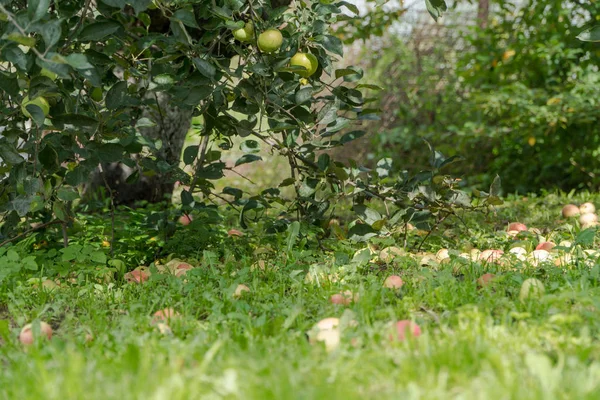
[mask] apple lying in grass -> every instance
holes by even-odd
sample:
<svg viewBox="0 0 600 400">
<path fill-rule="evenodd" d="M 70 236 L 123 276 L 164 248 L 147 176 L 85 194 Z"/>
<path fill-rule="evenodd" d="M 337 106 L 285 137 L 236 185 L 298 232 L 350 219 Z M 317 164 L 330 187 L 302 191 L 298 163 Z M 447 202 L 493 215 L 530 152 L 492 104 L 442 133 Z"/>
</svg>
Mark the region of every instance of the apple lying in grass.
<svg viewBox="0 0 600 400">
<path fill-rule="evenodd" d="M 485 250 L 479 254 L 479 260 L 483 262 L 490 263 L 498 263 L 500 258 L 501 258 L 504 253 L 502 250 L 494 249 L 487 249 L 489 250 Z"/>
<path fill-rule="evenodd" d="M 177 312 L 172 308 L 164 308 L 166 309 L 159 310 L 154 313 L 152 322 L 154 323 L 161 322 L 168 322 L 173 319 L 180 317 L 180 314 Z"/>
<path fill-rule="evenodd" d="M 525 301 L 529 299 L 538 298 L 544 295 L 545 291 L 545 288 L 542 282 L 537 279 L 533 278 L 529 278 L 524 281 L 521 287 L 519 297 L 520 301 Z"/>
<path fill-rule="evenodd" d="M 579 221 L 582 227 L 586 228 L 591 227 L 596 225 L 598 221 L 598 217 L 596 214 L 592 213 L 585 213 L 580 216 Z"/>
<path fill-rule="evenodd" d="M 586 202 L 579 207 L 579 210 L 581 214 L 592 214 L 596 212 L 596 209 L 594 204 L 589 202 Z"/>
<path fill-rule="evenodd" d="M 537 245 L 535 250 L 544 250 L 548 252 L 550 252 L 555 246 L 556 248 L 556 244 L 552 242 L 542 242 Z"/>
<path fill-rule="evenodd" d="M 183 214 L 178 220 L 178 222 L 182 225 L 186 226 L 190 224 L 192 222 L 193 218 L 190 214 Z"/>
<path fill-rule="evenodd" d="M 449 250 L 445 248 L 441 249 L 436 253 L 436 258 L 437 262 L 441 263 L 446 260 L 449 260 L 450 258 Z"/>
<path fill-rule="evenodd" d="M 238 299 L 242 297 L 243 296 L 245 292 L 250 292 L 250 288 L 247 286 L 243 284 L 238 284 L 233 294 L 233 297 Z"/>
<path fill-rule="evenodd" d="M 395 341 L 403 341 L 411 337 L 415 338 L 421 335 L 421 329 L 419 325 L 410 320 L 400 320 L 394 324 L 395 332 L 390 336 L 390 340 Z"/>
<path fill-rule="evenodd" d="M 31 323 L 24 326 L 21 331 L 19 337 L 20 342 L 25 345 L 29 345 L 33 344 L 36 338 L 34 335 L 34 327 Z M 50 325 L 45 322 L 39 322 L 39 334 L 38 332 L 39 337 L 47 339 L 52 339 L 53 331 Z"/>
<path fill-rule="evenodd" d="M 403 249 L 393 246 L 385 248 L 379 253 L 379 258 L 382 262 L 387 263 L 389 263 L 393 261 L 396 257 L 406 255 L 406 253 Z"/>
<path fill-rule="evenodd" d="M 562 213 L 563 217 L 567 218 L 576 217 L 580 215 L 580 208 L 573 204 L 566 204 L 562 209 Z"/>
<path fill-rule="evenodd" d="M 386 278 L 383 284 L 384 287 L 390 289 L 400 289 L 403 285 L 404 283 L 401 277 L 397 275 L 391 275 Z"/>
<path fill-rule="evenodd" d="M 317 343 L 324 343 L 327 351 L 329 352 L 335 350 L 339 346 L 341 334 L 340 329 L 340 320 L 337 318 L 325 318 L 314 325 L 312 329 L 308 332 L 309 342 L 313 345 Z"/>
<path fill-rule="evenodd" d="M 244 236 L 243 232 L 240 231 L 235 229 L 231 229 L 226 233 L 231 237 L 240 237 Z"/>
<path fill-rule="evenodd" d="M 143 266 L 140 266 L 133 270 L 134 271 L 129 272 L 124 275 L 125 280 L 130 283 L 136 283 L 140 284 L 147 281 L 151 275 L 147 267 Z"/>
<path fill-rule="evenodd" d="M 347 290 L 342 293 L 335 294 L 330 297 L 330 301 L 332 304 L 343 305 L 349 305 L 353 302 L 357 302 L 359 298 L 359 294 L 353 294 L 353 292 L 348 290 Z"/>
<path fill-rule="evenodd" d="M 486 273 L 477 279 L 477 286 L 481 288 L 488 286 L 493 280 L 497 276 L 491 273 Z"/>
<path fill-rule="evenodd" d="M 519 222 L 513 222 L 508 225 L 507 232 L 516 232 L 527 231 L 528 227 L 524 224 Z"/>
</svg>

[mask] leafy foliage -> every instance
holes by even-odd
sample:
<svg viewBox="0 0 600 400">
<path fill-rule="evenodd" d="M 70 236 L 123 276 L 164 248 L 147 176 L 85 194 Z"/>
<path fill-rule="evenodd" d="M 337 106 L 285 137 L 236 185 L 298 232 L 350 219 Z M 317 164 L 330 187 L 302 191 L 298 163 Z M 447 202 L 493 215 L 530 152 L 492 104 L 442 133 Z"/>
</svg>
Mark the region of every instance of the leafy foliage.
<svg viewBox="0 0 600 400">
<path fill-rule="evenodd" d="M 407 163 L 422 166 L 427 162 L 420 156 L 421 136 L 433 143 L 447 155 L 465 155 L 466 162 L 449 171 L 455 174 L 464 174 L 465 181 L 473 187 L 480 182 L 490 184 L 497 174 L 502 176 L 504 190 L 524 192 L 539 191 L 543 188 L 557 188 L 565 190 L 599 187 L 596 176 L 600 170 L 597 155 L 599 144 L 596 133 L 600 116 L 597 105 L 599 52 L 595 43 L 583 43 L 576 38 L 580 25 L 590 23 L 598 12 L 598 4 L 547 0 L 521 3 L 503 0 L 486 29 L 475 28 L 458 36 L 458 27 L 449 27 L 447 33 L 440 32 L 440 41 L 416 36 L 405 45 L 395 40 L 384 54 L 378 54 L 379 64 L 376 71 L 386 71 L 380 84 L 387 88 L 383 100 L 386 129 L 377 136 L 378 148 L 386 154 L 400 154 L 407 159 Z"/>
</svg>

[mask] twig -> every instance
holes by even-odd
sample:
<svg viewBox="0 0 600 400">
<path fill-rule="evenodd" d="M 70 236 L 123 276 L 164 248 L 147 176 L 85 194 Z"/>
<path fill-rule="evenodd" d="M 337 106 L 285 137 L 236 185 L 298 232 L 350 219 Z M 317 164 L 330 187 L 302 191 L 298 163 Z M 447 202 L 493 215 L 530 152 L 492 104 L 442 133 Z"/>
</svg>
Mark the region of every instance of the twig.
<svg viewBox="0 0 600 400">
<path fill-rule="evenodd" d="M 47 227 L 53 225 L 57 224 L 61 224 L 65 223 L 61 220 L 53 220 L 30 229 L 12 238 L 6 240 L 0 243 L 0 247 L 2 247 L 7 244 L 26 236 L 33 232 Z"/>
<path fill-rule="evenodd" d="M 12 23 L 17 29 L 21 35 L 28 37 L 28 35 L 24 28 L 21 27 L 14 18 L 14 17 L 1 3 L 0 6 L 0 12 L 1 12 L 6 15 L 8 21 Z M 30 47 L 30 48 L 36 56 L 44 61 L 49 62 L 42 53 L 41 53 L 34 47 Z"/>
<path fill-rule="evenodd" d="M 113 195 L 113 192 L 109 185 L 107 180 L 103 169 L 101 163 L 98 166 L 100 173 L 106 188 L 109 192 L 111 208 L 111 233 L 110 248 L 110 252 L 111 258 L 114 257 L 114 249 L 115 227 L 115 207 Z"/>
<path fill-rule="evenodd" d="M 84 5 L 81 16 L 79 20 L 66 41 L 61 50 L 62 51 L 64 51 L 72 41 L 77 31 L 81 26 L 83 22 L 83 21 L 87 14 L 90 6 L 91 4 L 91 0 L 86 0 L 86 2 Z"/>
</svg>

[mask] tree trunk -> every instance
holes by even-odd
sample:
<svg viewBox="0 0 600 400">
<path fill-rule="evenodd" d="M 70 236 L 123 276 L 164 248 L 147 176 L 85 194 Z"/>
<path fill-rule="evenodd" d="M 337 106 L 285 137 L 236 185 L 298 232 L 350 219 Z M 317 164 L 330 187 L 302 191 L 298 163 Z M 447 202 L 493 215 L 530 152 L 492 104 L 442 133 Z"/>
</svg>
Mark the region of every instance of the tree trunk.
<svg viewBox="0 0 600 400">
<path fill-rule="evenodd" d="M 173 193 L 174 185 L 173 179 L 164 174 L 157 173 L 151 176 L 145 175 L 138 162 L 140 157 L 134 155 L 133 159 L 136 165 L 132 168 L 119 162 L 104 164 L 94 172 L 90 184 L 86 189 L 86 195 L 91 196 L 97 193 L 99 189 L 108 186 L 113 193 L 115 204 L 133 205 L 135 202 L 145 200 L 153 203 L 161 201 Z M 183 109 L 169 103 L 169 97 L 164 93 L 157 96 L 158 104 L 157 109 L 149 109 L 144 112 L 143 116 L 153 121 L 156 125 L 152 127 L 141 128 L 140 133 L 151 140 L 161 139 L 163 145 L 156 155 L 158 161 L 164 160 L 171 165 L 175 165 L 179 163 L 186 135 L 191 125 L 192 109 Z M 127 179 L 134 173 L 139 173 L 139 178 L 134 183 L 127 183 Z"/>
<path fill-rule="evenodd" d="M 488 20 L 489 14 L 489 0 L 478 0 L 478 6 L 477 19 L 479 28 L 483 29 L 487 27 Z"/>
</svg>

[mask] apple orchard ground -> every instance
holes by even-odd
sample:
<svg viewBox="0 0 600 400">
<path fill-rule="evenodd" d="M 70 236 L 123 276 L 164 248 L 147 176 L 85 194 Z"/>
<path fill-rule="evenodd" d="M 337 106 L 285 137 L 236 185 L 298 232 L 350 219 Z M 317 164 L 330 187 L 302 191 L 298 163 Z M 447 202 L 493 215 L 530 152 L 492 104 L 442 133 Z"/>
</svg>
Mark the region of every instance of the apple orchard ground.
<svg viewBox="0 0 600 400">
<path fill-rule="evenodd" d="M 5 282 L 0 290 L 0 399 L 335 399 L 557 399 L 561 398 L 600 399 L 600 295 L 597 235 L 592 231 L 581 233 L 577 219 L 567 220 L 559 215 L 563 203 L 591 201 L 600 206 L 599 196 L 579 196 L 569 199 L 551 195 L 544 198 L 515 199 L 488 215 L 466 215 L 468 230 L 458 221 L 432 237 L 426 246 L 432 255 L 442 248 L 449 249 L 450 261 L 420 266 L 420 256 L 399 256 L 387 264 L 377 260 L 377 253 L 366 264 L 352 264 L 350 260 L 365 245 L 335 244 L 336 253 L 297 249 L 287 253 L 282 239 L 282 249 L 265 260 L 265 269 L 251 268 L 256 259 L 201 264 L 182 277 L 155 274 L 143 285 L 119 281 L 110 284 L 82 281 L 49 291 L 33 288 L 24 281 Z M 306 335 L 318 321 L 328 317 L 340 317 L 339 345 L 310 344 Z M 54 330 L 53 339 L 25 347 L 17 340 L 21 327 L 36 318 L 48 322 Z M 525 248 L 524 260 L 505 254 L 499 264 L 465 260 L 456 256 L 470 248 L 508 250 L 513 247 Z M 566 250 L 551 250 L 548 262 L 533 263 L 528 256 L 539 241 L 571 242 L 572 260 L 559 267 L 554 263 Z M 402 341 L 390 340 L 392 322 L 410 318 L 420 326 L 422 335 Z M 523 280 L 536 277 L 545 285 L 545 295 L 520 301 L 519 296 Z M 540 231 L 512 238 L 503 231 L 514 220 Z M 359 295 L 358 301 L 343 306 L 330 303 L 330 296 L 346 291 Z M 164 325 L 152 319 L 154 312 L 171 306 L 179 315 Z M 395 273 L 405 282 L 399 290 L 383 288 L 385 278 Z M 489 285 L 480 289 L 475 281 L 486 272 L 496 275 Z M 233 296 L 238 284 L 246 284 L 250 290 Z M 307 271 L 314 273 L 312 283 L 306 280 Z M 324 271 L 336 275 L 332 282 Z"/>
</svg>

